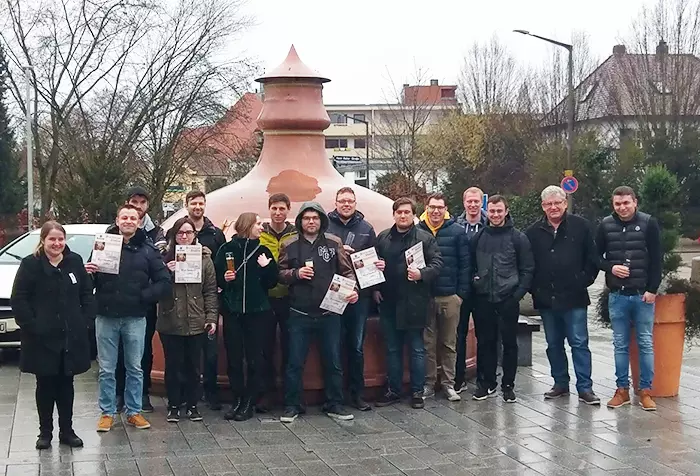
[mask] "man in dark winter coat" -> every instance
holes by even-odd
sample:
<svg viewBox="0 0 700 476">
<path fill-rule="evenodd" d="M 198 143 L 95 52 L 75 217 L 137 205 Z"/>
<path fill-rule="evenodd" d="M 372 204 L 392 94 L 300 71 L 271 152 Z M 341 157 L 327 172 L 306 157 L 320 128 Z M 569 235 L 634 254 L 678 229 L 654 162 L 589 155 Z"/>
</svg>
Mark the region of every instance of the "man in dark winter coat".
<svg viewBox="0 0 700 476">
<path fill-rule="evenodd" d="M 584 218 L 567 213 L 567 194 L 558 186 L 548 186 L 541 193 L 542 206 L 545 216 L 525 231 L 532 247 L 535 264 L 535 270 L 531 291 L 535 306 L 540 312 L 547 342 L 547 354 L 555 386 L 544 395 L 547 400 L 569 395 L 569 382 L 568 363 L 564 344 L 565 338 L 570 346 L 576 378 L 576 386 L 580 401 L 592 405 L 600 405 L 600 399 L 593 393 L 591 376 L 592 366 L 591 353 L 588 346 L 587 307 L 590 303 L 587 288 L 594 282 L 598 272 L 598 259 L 590 223 Z"/>
<path fill-rule="evenodd" d="M 511 403 L 516 401 L 514 390 L 514 382 L 517 369 L 517 335 L 519 312 L 519 302 L 530 288 L 534 270 L 534 264 L 530 243 L 525 235 L 514 228 L 510 216 L 506 199 L 499 195 L 489 197 L 487 210 L 489 225 L 476 234 L 471 243 L 474 272 L 472 288 L 476 300 L 474 313 L 477 342 L 477 365 L 478 387 L 473 396 L 473 400 L 483 400 L 495 393 L 497 387 L 496 374 L 498 355 L 497 345 L 499 332 L 503 348 L 502 368 L 503 375 L 501 384 L 504 402 Z"/>
<path fill-rule="evenodd" d="M 623 185 L 614 190 L 612 200 L 614 213 L 603 220 L 597 230 L 596 241 L 602 270 L 606 272 L 606 283 L 609 290 L 609 311 L 614 343 L 617 386 L 616 395 L 606 404 L 610 408 L 616 408 L 630 403 L 629 388 L 629 350 L 630 332 L 634 329 L 639 352 L 640 379 L 638 393 L 642 409 L 649 411 L 656 410 L 656 405 L 650 394 L 654 373 L 653 330 L 656 295 L 661 282 L 663 258 L 659 225 L 655 218 L 638 211 L 636 194 L 632 188 Z"/>
<path fill-rule="evenodd" d="M 433 297 L 429 310 L 428 321 L 424 336 L 426 352 L 426 382 L 424 393 L 426 398 L 434 395 L 438 375 L 438 361 L 440 365 L 440 381 L 446 398 L 451 401 L 462 400 L 455 390 L 455 372 L 457 329 L 460 317 L 460 308 L 463 301 L 469 297 L 471 275 L 470 252 L 466 235 L 464 229 L 449 216 L 444 195 L 435 192 L 428 197 L 426 211 L 422 217 L 419 227 L 435 236 L 444 264 L 437 279 L 433 284 L 432 293 Z"/>
<path fill-rule="evenodd" d="M 364 385 L 364 355 L 363 351 L 366 321 L 370 312 L 371 298 L 371 289 L 361 290 L 358 302 L 347 307 L 343 316 L 343 324 L 346 350 L 348 362 L 346 368 L 349 382 L 350 400 L 353 406 L 362 412 L 372 409 L 363 399 Z M 364 215 L 356 209 L 356 195 L 351 187 L 343 187 L 336 193 L 336 209 L 329 214 L 329 232 L 341 238 L 343 246 L 348 254 L 358 252 L 373 247 L 376 241 L 375 231 L 371 224 L 364 220 Z"/>
<path fill-rule="evenodd" d="M 387 406 L 399 402 L 402 389 L 403 371 L 403 351 L 405 342 L 409 347 L 411 403 L 412 408 L 424 408 L 423 399 L 426 367 L 424 359 L 425 351 L 423 335 L 427 322 L 428 310 L 431 301 L 432 285 L 439 276 L 443 263 L 438 245 L 432 234 L 415 226 L 414 221 L 416 209 L 415 202 L 409 198 L 404 197 L 396 200 L 393 205 L 395 225 L 379 234 L 377 238 L 377 252 L 379 257 L 385 261 L 385 281 L 374 294 L 380 309 L 380 317 L 387 349 L 387 392 L 376 401 L 377 406 Z M 425 266 L 420 269 L 415 264 L 415 254 L 405 255 L 408 250 L 414 251 L 416 247 L 422 250 Z"/>
<path fill-rule="evenodd" d="M 111 429 L 116 411 L 116 372 L 118 349 L 121 343 L 123 347 L 126 372 L 125 403 L 128 423 L 140 429 L 149 428 L 150 424 L 141 416 L 144 375 L 141 366 L 146 337 L 146 314 L 154 304 L 172 292 L 171 277 L 158 251 L 138 226 L 139 220 L 138 209 L 128 204 L 120 207 L 117 216 L 117 230 L 110 233 L 122 235 L 123 241 L 118 274 L 103 274 L 95 263 L 86 263 L 85 269 L 94 276 L 97 304 L 96 333 L 100 369 L 99 378 L 99 403 L 102 415 L 98 424 L 98 431 L 105 432 Z"/>
<path fill-rule="evenodd" d="M 488 225 L 487 221 L 486 213 L 483 208 L 483 201 L 484 193 L 479 187 L 470 187 L 463 192 L 463 203 L 465 211 L 456 219 L 457 223 L 463 227 L 468 241 L 470 243 L 475 234 Z M 467 386 L 466 372 L 467 368 L 466 363 L 466 348 L 470 317 L 472 314 L 474 306 L 474 298 L 472 293 L 462 303 L 460 309 L 460 319 L 457 332 L 457 342 L 455 376 L 455 391 L 459 394 L 466 390 Z"/>
<path fill-rule="evenodd" d="M 301 207 L 295 223 L 298 234 L 286 238 L 281 244 L 279 256 L 279 280 L 289 286 L 290 306 L 290 316 L 288 321 L 289 341 L 289 352 L 285 378 L 285 411 L 280 420 L 284 423 L 292 423 L 302 411 L 303 371 L 311 338 L 315 334 L 318 338 L 324 370 L 324 383 L 326 398 L 324 411 L 329 417 L 339 420 L 351 420 L 355 417 L 343 409 L 343 384 L 340 347 L 341 325 L 341 315 L 319 308 L 336 274 L 354 280 L 354 273 L 347 253 L 344 249 L 340 238 L 327 232 L 329 221 L 324 209 L 317 202 L 305 202 Z M 359 295 L 354 290 L 347 298 L 349 303 L 356 303 Z"/>
<path fill-rule="evenodd" d="M 201 191 L 190 191 L 185 198 L 185 202 L 189 218 L 194 222 L 197 235 L 197 240 L 200 245 L 209 248 L 213 260 L 220 248 L 227 242 L 222 230 L 217 227 L 205 216 L 206 204 L 206 195 Z M 217 411 L 221 409 L 221 405 L 219 401 L 217 380 L 218 350 L 218 339 L 205 339 L 202 347 L 204 356 L 203 381 L 204 394 L 210 409 Z M 217 321 L 217 333 L 219 327 Z"/>
</svg>

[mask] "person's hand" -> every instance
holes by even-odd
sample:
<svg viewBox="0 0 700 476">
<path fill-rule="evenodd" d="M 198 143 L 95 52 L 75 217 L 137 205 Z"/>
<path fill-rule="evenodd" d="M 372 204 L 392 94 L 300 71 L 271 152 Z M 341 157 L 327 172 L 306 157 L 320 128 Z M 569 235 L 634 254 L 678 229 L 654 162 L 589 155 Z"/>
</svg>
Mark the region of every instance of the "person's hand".
<svg viewBox="0 0 700 476">
<path fill-rule="evenodd" d="M 378 270 L 383 272 L 385 269 L 386 264 L 384 260 L 378 259 L 380 260 L 375 261 L 374 263 Z"/>
<path fill-rule="evenodd" d="M 224 275 L 224 277 L 225 281 L 229 282 L 235 280 L 236 278 L 236 273 L 235 271 L 227 270 Z"/>
<path fill-rule="evenodd" d="M 209 323 L 204 327 L 206 328 L 209 335 L 213 335 L 216 333 L 217 329 L 217 325 L 214 323 Z"/>
<path fill-rule="evenodd" d="M 93 263 L 90 262 L 85 264 L 85 268 L 86 272 L 92 274 L 98 272 L 99 269 L 97 265 Z"/>
<path fill-rule="evenodd" d="M 347 245 L 343 245 L 344 250 L 349 253 L 353 253 L 356 251 L 351 246 Z"/>
<path fill-rule="evenodd" d="M 383 301 L 383 297 L 380 291 L 374 291 L 373 294 L 374 299 L 377 304 L 379 304 Z"/>
<path fill-rule="evenodd" d="M 653 293 L 649 292 L 645 292 L 643 296 L 642 297 L 642 301 L 646 303 L 654 303 L 657 295 Z"/>
<path fill-rule="evenodd" d="M 351 304 L 353 304 L 357 302 L 359 298 L 358 292 L 356 291 L 354 291 L 346 297 L 346 301 Z"/>
<path fill-rule="evenodd" d="M 421 274 L 420 270 L 413 268 L 408 268 L 408 279 L 411 281 L 419 281 L 421 278 Z"/>
<path fill-rule="evenodd" d="M 311 280 L 314 276 L 314 271 L 312 267 L 309 267 L 305 266 L 298 269 L 298 274 L 301 279 Z"/>
<path fill-rule="evenodd" d="M 630 274 L 630 270 L 627 266 L 619 265 L 614 265 L 612 268 L 612 274 L 617 277 L 623 279 L 628 278 Z"/>
<path fill-rule="evenodd" d="M 260 254 L 257 260 L 257 262 L 260 266 L 264 268 L 265 267 L 271 262 L 271 259 L 264 254 Z"/>
<path fill-rule="evenodd" d="M 172 272 L 174 272 L 176 267 L 176 263 L 175 261 L 171 261 L 167 263 L 167 268 Z"/>
</svg>

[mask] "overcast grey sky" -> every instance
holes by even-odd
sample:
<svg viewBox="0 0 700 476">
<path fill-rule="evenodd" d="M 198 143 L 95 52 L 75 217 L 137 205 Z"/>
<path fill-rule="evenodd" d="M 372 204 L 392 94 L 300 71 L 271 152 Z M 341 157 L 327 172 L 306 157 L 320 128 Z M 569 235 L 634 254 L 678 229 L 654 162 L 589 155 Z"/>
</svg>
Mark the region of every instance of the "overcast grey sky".
<svg viewBox="0 0 700 476">
<path fill-rule="evenodd" d="M 520 62 L 541 65 L 551 51 L 545 42 L 510 32 L 517 28 L 569 42 L 573 30 L 585 30 L 590 36 L 590 46 L 595 57 L 602 61 L 629 31 L 629 25 L 643 6 L 652 0 L 439 0 L 250 0 L 245 9 L 255 16 L 257 24 L 245 37 L 244 43 L 248 53 L 257 57 L 268 70 L 279 64 L 285 57 L 292 42 L 305 63 L 333 81 L 324 88 L 325 103 L 360 103 L 383 102 L 390 90 L 390 77 L 397 86 L 410 80 L 417 66 L 429 72 L 429 76 L 445 84 L 455 84 L 465 53 L 473 42 L 487 40 L 496 32 Z"/>
</svg>

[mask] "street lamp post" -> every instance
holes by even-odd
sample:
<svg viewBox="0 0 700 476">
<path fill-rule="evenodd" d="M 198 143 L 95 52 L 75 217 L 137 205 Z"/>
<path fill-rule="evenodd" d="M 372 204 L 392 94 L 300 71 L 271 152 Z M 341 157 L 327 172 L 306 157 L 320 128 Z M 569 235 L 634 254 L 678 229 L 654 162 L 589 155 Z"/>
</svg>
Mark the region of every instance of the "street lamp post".
<svg viewBox="0 0 700 476">
<path fill-rule="evenodd" d="M 369 144 L 369 122 L 366 120 L 357 118 L 353 116 L 346 114 L 341 114 L 345 117 L 364 124 L 366 132 L 365 137 L 366 161 L 366 178 L 367 188 L 370 189 L 370 173 Z"/>
<path fill-rule="evenodd" d="M 27 172 L 27 211 L 28 231 L 33 230 L 34 218 L 33 177 L 33 136 L 32 129 L 31 106 L 31 74 L 32 66 L 24 66 L 26 85 L 26 150 Z"/>
<path fill-rule="evenodd" d="M 518 30 L 513 31 L 524 35 L 531 36 L 550 43 L 564 48 L 568 50 L 568 75 L 567 120 L 567 169 L 572 171 L 572 158 L 574 142 L 574 114 L 575 110 L 573 76 L 573 45 L 561 42 L 534 34 L 526 30 Z M 568 193 L 569 205 L 570 210 L 573 211 L 573 207 L 572 195 Z"/>
</svg>

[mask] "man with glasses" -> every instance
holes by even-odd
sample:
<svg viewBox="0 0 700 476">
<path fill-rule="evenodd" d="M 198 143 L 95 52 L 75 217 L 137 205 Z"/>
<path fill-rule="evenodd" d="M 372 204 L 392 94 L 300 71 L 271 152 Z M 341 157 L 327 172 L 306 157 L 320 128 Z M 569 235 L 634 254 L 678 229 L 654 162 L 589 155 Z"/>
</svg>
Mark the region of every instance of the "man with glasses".
<svg viewBox="0 0 700 476">
<path fill-rule="evenodd" d="M 580 401 L 590 405 L 600 405 L 600 400 L 593 391 L 591 378 L 592 364 L 587 325 L 587 306 L 591 304 L 587 289 L 595 280 L 598 273 L 598 259 L 591 225 L 586 219 L 567 213 L 567 194 L 558 186 L 548 186 L 541 192 L 542 208 L 545 216 L 527 229 L 526 234 L 531 244 L 535 263 L 535 269 L 531 291 L 535 308 L 540 311 L 547 342 L 547 353 L 554 385 L 544 396 L 545 400 L 569 396 L 569 379 L 568 364 L 564 341 L 568 341 L 571 352 L 576 378 L 576 387 Z"/>
<path fill-rule="evenodd" d="M 426 353 L 426 382 L 424 392 L 424 398 L 434 396 L 438 373 L 438 361 L 440 366 L 440 381 L 445 397 L 453 402 L 462 400 L 455 387 L 456 340 L 462 302 L 468 298 L 471 278 L 470 255 L 468 240 L 463 227 L 457 224 L 448 212 L 444 195 L 440 193 L 433 193 L 428 197 L 426 211 L 421 218 L 419 227 L 435 236 L 442 257 L 443 265 L 437 278 L 432 287 L 432 295 L 424 337 Z"/>
<path fill-rule="evenodd" d="M 363 351 L 366 321 L 369 314 L 371 302 L 371 289 L 361 290 L 358 302 L 347 307 L 343 316 L 343 326 L 347 358 L 346 371 L 348 375 L 350 399 L 352 406 L 361 411 L 367 411 L 372 408 L 363 400 L 364 384 L 364 355 Z M 351 187 L 342 187 L 336 194 L 336 209 L 329 213 L 329 232 L 337 236 L 342 240 L 345 251 L 350 254 L 364 250 L 375 246 L 376 235 L 372 225 L 365 220 L 363 214 L 356 209 L 356 195 Z"/>
</svg>

